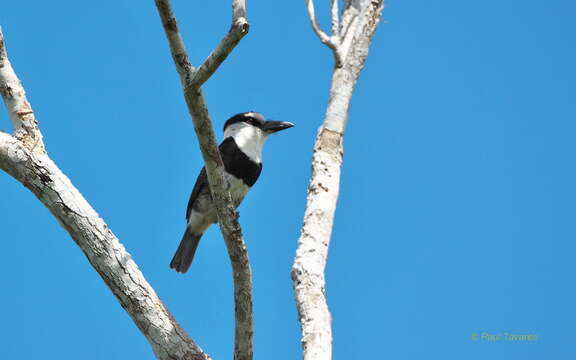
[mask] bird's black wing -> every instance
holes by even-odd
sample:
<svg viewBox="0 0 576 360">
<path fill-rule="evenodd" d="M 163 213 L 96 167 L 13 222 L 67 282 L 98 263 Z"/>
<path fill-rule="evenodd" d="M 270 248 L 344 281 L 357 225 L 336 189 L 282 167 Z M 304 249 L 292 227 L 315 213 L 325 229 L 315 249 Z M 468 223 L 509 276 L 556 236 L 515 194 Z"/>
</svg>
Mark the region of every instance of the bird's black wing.
<svg viewBox="0 0 576 360">
<path fill-rule="evenodd" d="M 262 164 L 253 162 L 249 157 L 240 150 L 232 137 L 227 137 L 219 146 L 219 151 L 223 160 L 225 171 L 230 174 L 243 181 L 249 187 L 253 186 L 260 174 L 262 169 Z M 198 197 L 203 193 L 210 195 L 210 191 L 205 167 L 203 167 L 197 179 L 188 203 L 186 214 L 187 221 L 191 211 Z"/>
<path fill-rule="evenodd" d="M 188 220 L 189 216 L 194 204 L 198 197 L 202 192 L 206 192 L 210 193 L 206 170 L 205 167 L 202 167 L 192 191 L 187 207 L 186 216 L 186 220 Z M 223 151 L 223 147 L 226 147 L 227 139 L 219 145 L 219 151 L 222 157 Z"/>
<path fill-rule="evenodd" d="M 201 192 L 208 186 L 208 181 L 205 167 L 203 167 L 197 179 L 191 194 L 187 207 L 186 216 L 186 220 L 188 220 L 191 211 L 194 203 L 198 197 Z M 209 187 L 208 190 L 209 192 Z"/>
</svg>

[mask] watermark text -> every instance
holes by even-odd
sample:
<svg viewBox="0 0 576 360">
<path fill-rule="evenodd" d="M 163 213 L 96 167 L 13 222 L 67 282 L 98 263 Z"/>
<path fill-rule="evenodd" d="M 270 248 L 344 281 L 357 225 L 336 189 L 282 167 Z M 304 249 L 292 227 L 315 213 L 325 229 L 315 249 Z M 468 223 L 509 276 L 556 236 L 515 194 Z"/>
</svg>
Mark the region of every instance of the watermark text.
<svg viewBox="0 0 576 360">
<path fill-rule="evenodd" d="M 476 332 L 471 334 L 471 338 L 473 341 L 486 342 L 532 342 L 536 341 L 541 337 L 537 334 L 530 334 L 510 333 L 506 332 L 496 333 L 480 332 Z"/>
</svg>

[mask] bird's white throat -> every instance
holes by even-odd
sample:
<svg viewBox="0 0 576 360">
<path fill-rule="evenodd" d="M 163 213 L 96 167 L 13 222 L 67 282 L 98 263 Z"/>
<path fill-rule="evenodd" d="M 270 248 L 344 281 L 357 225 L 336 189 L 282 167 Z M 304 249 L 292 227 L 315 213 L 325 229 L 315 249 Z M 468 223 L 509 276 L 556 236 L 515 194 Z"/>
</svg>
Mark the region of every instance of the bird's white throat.
<svg viewBox="0 0 576 360">
<path fill-rule="evenodd" d="M 233 137 L 238 147 L 253 161 L 258 163 L 262 163 L 262 149 L 264 144 L 268 137 L 268 134 L 256 127 L 245 123 L 236 123 L 227 127 L 224 133 L 224 138 Z"/>
</svg>

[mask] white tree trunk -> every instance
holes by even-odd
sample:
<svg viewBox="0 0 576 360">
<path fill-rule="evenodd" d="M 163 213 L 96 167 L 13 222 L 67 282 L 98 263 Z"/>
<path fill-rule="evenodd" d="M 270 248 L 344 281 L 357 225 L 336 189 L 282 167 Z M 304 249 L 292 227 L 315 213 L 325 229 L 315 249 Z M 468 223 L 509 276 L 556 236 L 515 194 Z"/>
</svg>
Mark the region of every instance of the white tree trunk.
<svg viewBox="0 0 576 360">
<path fill-rule="evenodd" d="M 336 26 L 338 20 L 336 2 L 332 2 L 332 26 L 333 34 L 330 38 L 321 31 L 314 16 L 312 0 L 305 0 L 313 28 L 320 40 L 332 49 L 336 60 L 332 78 L 329 101 L 324 122 L 320 128 L 316 139 L 312 161 L 312 174 L 308 190 L 307 204 L 302 228 L 292 272 L 296 300 L 301 328 L 305 360 L 327 360 L 332 358 L 332 342 L 331 317 L 326 300 L 324 274 L 338 196 L 343 152 L 343 137 L 347 122 L 350 103 L 356 82 L 366 59 L 371 40 L 380 18 L 384 1 L 345 1 L 341 25 Z"/>
</svg>

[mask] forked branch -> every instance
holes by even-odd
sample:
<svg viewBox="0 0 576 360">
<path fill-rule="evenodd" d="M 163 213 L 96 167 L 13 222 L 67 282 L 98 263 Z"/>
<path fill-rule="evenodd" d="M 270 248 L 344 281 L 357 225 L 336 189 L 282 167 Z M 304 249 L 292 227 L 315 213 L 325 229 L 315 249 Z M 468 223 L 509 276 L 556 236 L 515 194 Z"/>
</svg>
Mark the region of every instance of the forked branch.
<svg viewBox="0 0 576 360">
<path fill-rule="evenodd" d="M 333 35 L 338 41 L 338 55 L 341 62 L 334 67 L 329 99 L 324 121 L 319 130 L 314 147 L 312 162 L 312 174 L 309 185 L 307 203 L 301 232 L 292 271 L 292 277 L 302 334 L 302 342 L 305 360 L 330 360 L 332 356 L 332 341 L 331 318 L 326 299 L 325 282 L 325 270 L 339 190 L 340 175 L 343 153 L 343 139 L 348 119 L 348 112 L 355 85 L 368 53 L 371 40 L 379 21 L 383 5 L 383 0 L 353 0 L 344 2 L 344 10 L 342 17 L 343 28 Z M 310 8 L 311 0 L 306 0 L 314 31 L 318 33 Z M 333 25 L 335 20 L 333 1 L 332 13 Z"/>
<path fill-rule="evenodd" d="M 232 25 L 229 31 L 221 42 L 198 69 L 194 68 L 190 62 L 169 0 L 156 0 L 157 7 L 182 84 L 185 98 L 189 112 L 192 118 L 205 164 L 213 200 L 217 210 L 220 228 L 226 243 L 233 270 L 235 303 L 235 316 L 236 320 L 234 358 L 238 360 L 252 360 L 252 337 L 253 333 L 252 320 L 252 288 L 251 271 L 247 252 L 239 223 L 224 176 L 224 166 L 218 150 L 213 128 L 200 86 L 214 73 L 242 38 L 249 31 L 249 26 L 246 20 L 246 5 L 244 0 L 233 0 L 232 5 Z"/>
</svg>

